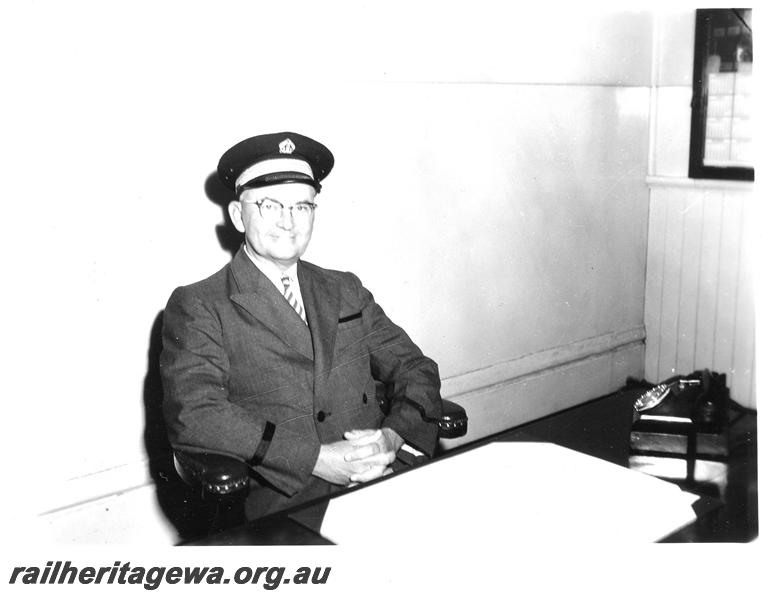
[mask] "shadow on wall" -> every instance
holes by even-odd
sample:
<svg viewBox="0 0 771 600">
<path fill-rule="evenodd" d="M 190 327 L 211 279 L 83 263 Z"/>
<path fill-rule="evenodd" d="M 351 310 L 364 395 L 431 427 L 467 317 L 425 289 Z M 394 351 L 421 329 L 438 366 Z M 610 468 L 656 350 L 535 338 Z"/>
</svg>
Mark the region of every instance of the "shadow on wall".
<svg viewBox="0 0 771 600">
<path fill-rule="evenodd" d="M 173 462 L 173 457 L 162 409 L 163 393 L 159 359 L 162 347 L 162 333 L 163 311 L 160 311 L 153 322 L 150 335 L 148 357 L 148 367 L 144 382 L 143 395 L 145 414 L 144 442 L 149 464 L 150 475 L 154 481 L 158 502 L 165 516 L 176 529 L 181 541 L 204 536 L 213 515 L 187 485 L 182 482 L 176 473 Z"/>
<path fill-rule="evenodd" d="M 145 417 L 144 442 L 149 464 L 150 474 L 155 484 L 158 502 L 165 516 L 176 529 L 182 541 L 199 537 L 207 533 L 213 517 L 212 509 L 204 504 L 198 495 L 180 480 L 174 467 L 172 450 L 163 413 L 163 390 L 160 369 L 160 358 L 162 345 L 163 310 L 154 319 L 150 333 L 147 368 L 143 390 Z M 214 227 L 220 246 L 234 256 L 243 242 L 243 235 L 232 226 L 227 208 L 234 197 L 234 193 L 222 185 L 216 173 L 211 173 L 206 180 L 203 188 L 209 200 L 221 207 L 224 221 Z"/>
<path fill-rule="evenodd" d="M 234 193 L 223 185 L 214 171 L 206 180 L 204 186 L 205 192 L 210 201 L 218 205 L 222 209 L 223 215 L 223 221 L 214 228 L 221 247 L 234 257 L 243 242 L 243 235 L 232 226 L 228 212 L 228 204 L 235 199 Z"/>
</svg>

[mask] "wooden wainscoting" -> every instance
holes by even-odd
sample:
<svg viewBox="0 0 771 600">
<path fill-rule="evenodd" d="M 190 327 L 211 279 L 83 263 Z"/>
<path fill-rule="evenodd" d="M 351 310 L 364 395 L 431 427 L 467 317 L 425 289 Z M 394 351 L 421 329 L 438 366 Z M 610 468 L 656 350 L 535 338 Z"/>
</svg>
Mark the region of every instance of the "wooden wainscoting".
<svg viewBox="0 0 771 600">
<path fill-rule="evenodd" d="M 755 379 L 755 323 L 751 243 L 753 185 L 749 184 L 656 177 L 649 178 L 650 200 L 645 307 L 646 344 L 645 377 L 651 381 L 659 381 L 676 374 L 685 374 L 705 368 L 727 374 L 732 399 L 747 407 L 756 408 Z"/>
</svg>

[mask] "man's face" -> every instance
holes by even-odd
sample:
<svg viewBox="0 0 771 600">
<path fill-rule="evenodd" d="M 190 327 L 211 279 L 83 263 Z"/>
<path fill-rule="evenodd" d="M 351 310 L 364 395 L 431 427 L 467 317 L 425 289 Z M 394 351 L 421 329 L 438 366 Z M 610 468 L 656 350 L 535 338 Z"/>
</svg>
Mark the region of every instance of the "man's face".
<svg viewBox="0 0 771 600">
<path fill-rule="evenodd" d="M 316 193 L 311 186 L 300 183 L 287 183 L 242 191 L 239 201 L 232 201 L 229 206 L 229 214 L 237 230 L 244 233 L 248 249 L 271 261 L 283 270 L 296 262 L 305 251 L 311 238 L 314 220 L 313 210 L 303 212 L 297 205 L 313 203 Z M 282 210 L 274 204 L 269 208 L 270 203 L 279 203 L 284 206 Z M 263 209 L 259 208 L 258 203 L 262 203 Z"/>
</svg>

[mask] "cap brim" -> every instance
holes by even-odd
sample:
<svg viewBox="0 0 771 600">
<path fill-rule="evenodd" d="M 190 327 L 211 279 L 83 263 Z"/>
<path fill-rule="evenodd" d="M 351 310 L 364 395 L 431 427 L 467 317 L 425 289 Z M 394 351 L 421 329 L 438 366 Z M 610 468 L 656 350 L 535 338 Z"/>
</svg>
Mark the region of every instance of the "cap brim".
<svg viewBox="0 0 771 600">
<path fill-rule="evenodd" d="M 304 173 L 289 171 L 283 171 L 261 175 L 246 182 L 236 187 L 236 194 L 239 195 L 243 191 L 249 189 L 253 189 L 275 185 L 293 183 L 300 183 L 309 185 L 313 187 L 317 193 L 320 192 L 321 184 L 312 177 Z"/>
</svg>

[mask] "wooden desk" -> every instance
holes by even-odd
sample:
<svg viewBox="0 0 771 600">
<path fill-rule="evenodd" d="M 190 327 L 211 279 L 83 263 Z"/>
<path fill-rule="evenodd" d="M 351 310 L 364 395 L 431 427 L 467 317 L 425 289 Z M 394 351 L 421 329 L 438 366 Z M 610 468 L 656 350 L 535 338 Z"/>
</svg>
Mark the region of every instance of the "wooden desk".
<svg viewBox="0 0 771 600">
<path fill-rule="evenodd" d="M 623 466 L 627 465 L 633 402 L 639 391 L 633 390 L 610 395 L 512 429 L 446 453 L 439 460 L 450 460 L 457 455 L 494 442 L 549 442 Z M 729 486 L 724 498 L 704 498 L 696 506 L 697 518 L 695 522 L 660 540 L 667 542 L 705 542 L 709 541 L 740 542 L 748 541 L 757 537 L 757 456 L 754 417 L 733 415 L 737 430 L 729 463 Z M 291 519 L 291 510 L 207 538 L 196 543 L 205 545 L 330 544 L 329 540 L 304 528 Z M 341 494 L 355 493 L 369 486 L 362 486 L 353 491 Z"/>
</svg>

